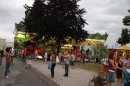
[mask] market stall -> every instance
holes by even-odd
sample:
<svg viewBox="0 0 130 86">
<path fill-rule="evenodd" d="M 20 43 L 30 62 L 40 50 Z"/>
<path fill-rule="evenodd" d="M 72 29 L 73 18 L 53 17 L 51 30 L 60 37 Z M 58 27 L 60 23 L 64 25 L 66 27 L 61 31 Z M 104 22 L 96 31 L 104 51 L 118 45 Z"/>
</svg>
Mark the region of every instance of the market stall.
<svg viewBox="0 0 130 86">
<path fill-rule="evenodd" d="M 119 50 L 130 50 L 130 48 L 125 45 L 123 45 L 117 48 Z"/>
</svg>

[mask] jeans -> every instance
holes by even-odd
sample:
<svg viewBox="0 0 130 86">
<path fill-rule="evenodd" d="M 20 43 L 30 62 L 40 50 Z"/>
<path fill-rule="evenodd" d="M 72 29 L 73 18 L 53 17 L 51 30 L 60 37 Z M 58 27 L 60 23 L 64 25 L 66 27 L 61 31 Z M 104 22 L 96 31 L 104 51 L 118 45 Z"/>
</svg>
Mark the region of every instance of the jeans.
<svg viewBox="0 0 130 86">
<path fill-rule="evenodd" d="M 11 65 L 12 64 L 6 64 L 5 75 L 6 76 L 7 76 L 9 69 Z"/>
<path fill-rule="evenodd" d="M 52 77 L 54 77 L 54 69 L 56 65 L 56 63 L 52 63 L 51 74 Z"/>
<path fill-rule="evenodd" d="M 65 75 L 63 76 L 68 76 L 69 66 L 69 64 L 65 64 Z"/>
</svg>

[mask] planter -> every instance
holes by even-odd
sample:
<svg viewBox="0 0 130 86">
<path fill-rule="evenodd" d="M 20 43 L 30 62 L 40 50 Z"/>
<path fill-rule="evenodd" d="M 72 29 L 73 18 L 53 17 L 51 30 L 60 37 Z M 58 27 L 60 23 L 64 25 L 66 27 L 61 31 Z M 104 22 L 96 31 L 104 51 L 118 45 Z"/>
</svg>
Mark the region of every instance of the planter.
<svg viewBox="0 0 130 86">
<path fill-rule="evenodd" d="M 94 86 L 102 86 L 100 83 L 96 82 L 94 82 Z"/>
</svg>

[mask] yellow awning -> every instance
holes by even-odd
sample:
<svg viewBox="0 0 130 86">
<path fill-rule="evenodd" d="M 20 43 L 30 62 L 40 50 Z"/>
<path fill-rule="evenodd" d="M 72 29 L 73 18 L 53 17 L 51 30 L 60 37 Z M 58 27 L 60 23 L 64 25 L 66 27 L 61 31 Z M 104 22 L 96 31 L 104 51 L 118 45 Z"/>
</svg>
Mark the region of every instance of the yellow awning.
<svg viewBox="0 0 130 86">
<path fill-rule="evenodd" d="M 130 48 L 125 45 L 119 47 L 116 49 L 123 50 L 130 50 Z"/>
</svg>

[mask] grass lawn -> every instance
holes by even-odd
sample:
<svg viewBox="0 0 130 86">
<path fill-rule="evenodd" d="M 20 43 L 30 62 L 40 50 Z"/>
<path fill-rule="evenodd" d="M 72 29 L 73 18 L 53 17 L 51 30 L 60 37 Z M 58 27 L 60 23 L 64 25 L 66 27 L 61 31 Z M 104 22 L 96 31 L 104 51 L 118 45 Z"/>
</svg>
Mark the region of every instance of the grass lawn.
<svg viewBox="0 0 130 86">
<path fill-rule="evenodd" d="M 96 66 L 95 63 L 85 63 L 83 64 L 79 63 L 78 62 L 77 67 L 80 68 L 87 70 L 91 72 L 98 73 L 99 71 L 99 65 L 97 64 Z M 103 71 L 102 68 L 103 67 L 100 67 L 100 71 Z"/>
<path fill-rule="evenodd" d="M 99 71 L 99 65 L 95 65 L 95 63 L 87 63 L 83 64 L 79 63 L 77 65 L 78 68 L 81 68 L 91 72 L 98 73 Z M 102 70 L 102 66 L 100 66 L 100 72 L 104 71 Z M 116 78 L 116 73 L 114 73 L 114 77 Z"/>
</svg>

